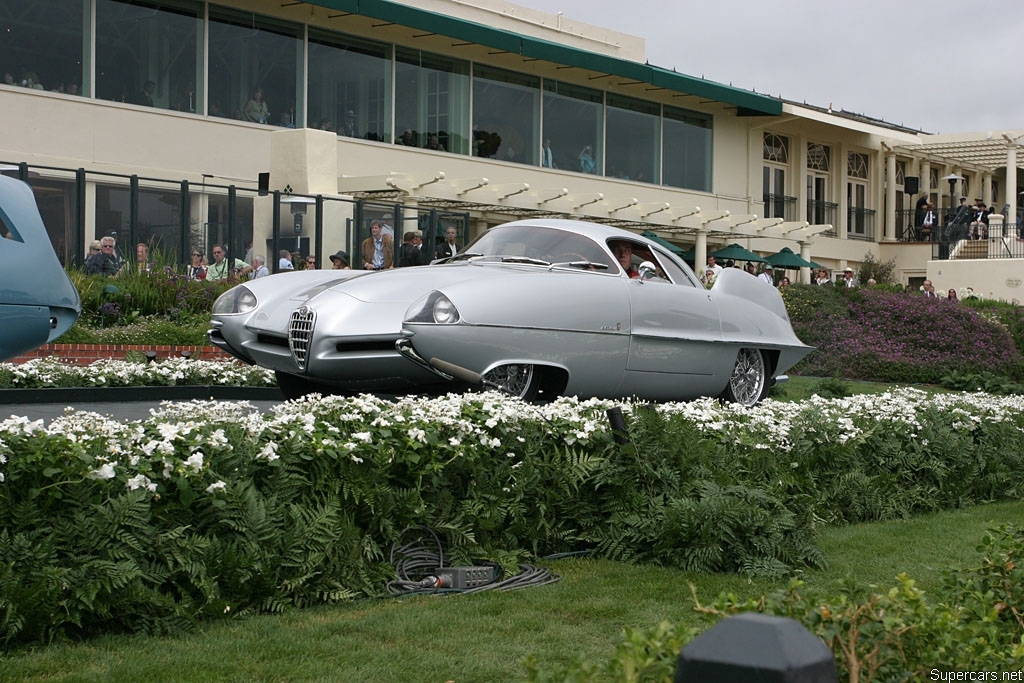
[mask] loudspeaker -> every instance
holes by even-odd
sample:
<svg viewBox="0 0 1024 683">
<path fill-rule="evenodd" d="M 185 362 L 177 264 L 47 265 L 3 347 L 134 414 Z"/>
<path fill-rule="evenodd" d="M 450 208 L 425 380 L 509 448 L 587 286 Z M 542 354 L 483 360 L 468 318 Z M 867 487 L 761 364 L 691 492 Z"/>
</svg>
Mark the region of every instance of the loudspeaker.
<svg viewBox="0 0 1024 683">
<path fill-rule="evenodd" d="M 269 192 L 269 188 L 270 172 L 262 172 L 258 174 L 258 192 L 259 196 L 267 196 Z"/>
<path fill-rule="evenodd" d="M 918 176 L 906 176 L 904 179 L 904 192 L 907 194 L 916 194 L 920 191 L 919 182 L 920 180 Z"/>
</svg>

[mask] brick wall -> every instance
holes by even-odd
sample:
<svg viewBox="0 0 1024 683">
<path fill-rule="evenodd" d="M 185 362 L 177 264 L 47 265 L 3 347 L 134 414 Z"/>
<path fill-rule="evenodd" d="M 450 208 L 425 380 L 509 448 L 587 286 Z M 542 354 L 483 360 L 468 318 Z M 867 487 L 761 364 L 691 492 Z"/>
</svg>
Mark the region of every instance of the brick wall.
<svg viewBox="0 0 1024 683">
<path fill-rule="evenodd" d="M 18 364 L 31 360 L 55 355 L 78 365 L 87 365 L 101 358 L 120 360 L 125 358 L 126 352 L 135 351 L 143 353 L 154 351 L 157 355 L 157 359 L 182 356 L 182 352 L 189 352 L 192 359 L 213 360 L 230 360 L 232 356 L 213 346 L 147 345 L 83 344 L 58 344 L 46 344 L 36 350 L 11 359 L 7 362 Z"/>
</svg>

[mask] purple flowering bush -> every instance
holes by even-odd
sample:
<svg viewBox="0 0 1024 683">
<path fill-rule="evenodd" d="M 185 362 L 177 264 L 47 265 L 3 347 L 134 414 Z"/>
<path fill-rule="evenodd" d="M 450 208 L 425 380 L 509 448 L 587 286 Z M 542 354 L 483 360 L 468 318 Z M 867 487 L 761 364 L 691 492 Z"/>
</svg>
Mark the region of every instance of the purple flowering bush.
<svg viewBox="0 0 1024 683">
<path fill-rule="evenodd" d="M 927 299 L 917 294 L 866 289 L 851 292 L 833 287 L 793 286 L 783 291 L 795 332 L 801 340 L 817 348 L 792 370 L 796 374 L 894 382 L 937 382 L 950 372 L 994 374 L 1015 377 L 1020 376 L 1023 358 L 1006 326 L 990 315 L 983 315 L 970 306 L 939 299 Z"/>
</svg>

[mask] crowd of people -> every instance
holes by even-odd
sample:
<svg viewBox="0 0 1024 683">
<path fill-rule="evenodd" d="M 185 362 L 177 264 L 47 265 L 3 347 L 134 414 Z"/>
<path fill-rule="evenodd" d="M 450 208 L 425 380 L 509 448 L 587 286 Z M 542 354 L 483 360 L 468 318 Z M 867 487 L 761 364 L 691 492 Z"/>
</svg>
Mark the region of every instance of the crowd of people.
<svg viewBox="0 0 1024 683">
<path fill-rule="evenodd" d="M 40 81 L 35 71 L 27 71 L 23 72 L 20 78 L 16 78 L 11 72 L 8 71 L 3 73 L 3 84 L 10 86 L 18 86 L 36 90 L 47 90 Z M 49 90 L 53 92 L 75 95 L 80 95 L 78 84 L 73 82 L 67 84 L 60 82 Z"/>
<path fill-rule="evenodd" d="M 361 244 L 361 270 L 383 270 L 398 267 L 426 265 L 436 258 L 444 258 L 457 253 L 460 247 L 456 241 L 457 232 L 455 228 L 447 229 L 444 241 L 438 243 L 436 250 L 423 249 L 422 233 L 418 230 L 406 232 L 395 259 L 393 228 L 387 220 L 373 220 L 370 226 L 370 235 Z M 214 282 L 224 280 L 237 281 L 257 279 L 272 274 L 264 255 L 254 253 L 250 240 L 244 258 L 229 258 L 227 246 L 220 244 L 211 245 L 212 260 L 200 249 L 193 248 L 183 273 L 189 280 Z M 129 271 L 150 272 L 154 267 L 147 244 L 139 243 L 136 247 L 136 258 L 133 262 L 117 253 L 116 237 L 106 236 L 92 242 L 84 266 L 85 274 L 113 277 Z M 316 256 L 312 254 L 305 255 L 282 248 L 278 254 L 277 271 L 311 270 L 319 268 Z M 349 254 L 342 249 L 329 256 L 332 270 L 348 270 L 352 267 Z"/>
</svg>

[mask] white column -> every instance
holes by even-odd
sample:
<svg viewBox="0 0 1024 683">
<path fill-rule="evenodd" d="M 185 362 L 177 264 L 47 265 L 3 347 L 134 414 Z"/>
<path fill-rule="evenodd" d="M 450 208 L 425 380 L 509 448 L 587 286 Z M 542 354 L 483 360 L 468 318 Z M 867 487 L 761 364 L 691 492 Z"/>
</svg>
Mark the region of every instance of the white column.
<svg viewBox="0 0 1024 683">
<path fill-rule="evenodd" d="M 925 160 L 920 163 L 920 187 L 921 193 L 930 198 L 930 192 L 936 188 L 931 188 L 929 185 L 931 177 L 931 165 L 929 161 Z"/>
<path fill-rule="evenodd" d="M 989 172 L 983 172 L 981 176 L 982 184 L 982 197 L 984 204 L 994 211 L 1002 207 L 992 207 L 994 199 L 992 192 L 992 174 Z"/>
<path fill-rule="evenodd" d="M 885 205 L 886 207 L 884 225 L 884 239 L 890 241 L 895 241 L 896 237 L 896 157 L 894 153 L 890 152 L 886 156 L 886 198 Z"/>
<path fill-rule="evenodd" d="M 707 230 L 702 227 L 696 234 L 696 241 L 694 249 L 694 268 L 699 277 L 706 267 L 707 261 Z"/>
<path fill-rule="evenodd" d="M 835 218 L 836 237 L 846 240 L 849 228 L 849 203 L 847 199 L 847 186 L 849 182 L 848 169 L 848 163 L 849 147 L 845 144 L 841 144 L 834 148 L 838 153 L 833 158 L 833 168 L 830 174 L 832 180 L 838 179 L 838 188 L 832 188 L 831 195 L 837 199 L 837 214 Z M 834 167 L 838 165 L 838 175 Z"/>
<path fill-rule="evenodd" d="M 811 251 L 810 253 L 811 242 L 807 241 L 801 241 L 799 244 L 800 257 L 807 261 L 811 261 Z M 799 281 L 803 284 L 811 284 L 810 268 L 806 267 L 800 267 Z"/>
<path fill-rule="evenodd" d="M 1006 179 L 1006 189 L 1008 208 L 1004 220 L 1007 225 L 1015 225 L 1017 221 L 1017 145 L 1012 143 L 1008 145 L 1007 154 Z M 1017 234 L 1019 234 L 1020 226 L 1016 226 Z"/>
</svg>

